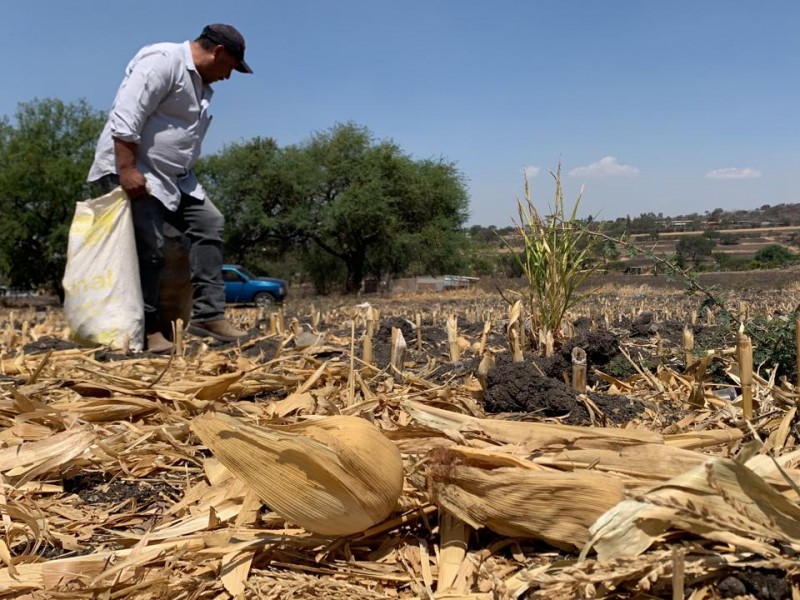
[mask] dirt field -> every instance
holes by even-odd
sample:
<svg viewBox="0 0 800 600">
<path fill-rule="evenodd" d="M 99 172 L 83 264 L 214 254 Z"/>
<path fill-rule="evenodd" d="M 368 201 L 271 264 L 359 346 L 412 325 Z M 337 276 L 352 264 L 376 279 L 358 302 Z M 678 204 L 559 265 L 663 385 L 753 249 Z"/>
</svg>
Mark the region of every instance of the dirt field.
<svg viewBox="0 0 800 600">
<path fill-rule="evenodd" d="M 788 481 L 800 482 L 794 365 L 756 365 L 754 418 L 745 423 L 735 345 L 738 316 L 748 325 L 763 316 L 778 324 L 800 303 L 800 271 L 705 274 L 700 279 L 731 311 L 728 316 L 680 283 L 650 276 L 616 276 L 592 279 L 548 357 L 523 321 L 523 360 L 515 363 L 509 341 L 509 300 L 516 298 L 513 282 L 480 282 L 485 289 L 414 296 L 290 299 L 279 314 L 232 308 L 229 316 L 252 332 L 242 345 L 223 345 L 187 336 L 182 351 L 169 358 L 82 348 L 70 342 L 58 306 L 14 307 L 3 310 L 0 393 L 3 542 L 0 546 L 0 598 L 549 598 L 791 598 L 800 595 L 798 493 Z M 212 455 L 190 428 L 195 417 L 215 410 L 263 427 L 334 414 L 356 415 L 374 422 L 403 454 L 404 490 L 391 516 L 363 532 L 341 538 L 315 534 L 288 521 L 250 493 L 238 479 L 214 475 Z M 586 352 L 587 389 L 576 391 L 573 349 Z M 401 370 L 391 369 L 393 329 L 400 331 L 407 345 Z M 363 363 L 367 317 L 379 311 L 372 338 L 372 364 Z M 457 317 L 459 355 L 455 358 L 444 325 L 451 314 Z M 593 527 L 603 514 L 615 514 L 615 531 Z M 683 344 L 688 330 L 695 341 L 691 364 Z M 625 514 L 634 505 L 641 516 L 627 523 Z M 495 365 L 479 380 L 487 356 Z"/>
<path fill-rule="evenodd" d="M 763 291 L 769 293 L 793 291 L 800 286 L 800 268 L 775 269 L 729 272 L 703 272 L 697 275 L 698 282 L 710 290 L 717 290 L 725 294 L 733 294 Z M 620 273 L 608 273 L 589 278 L 582 291 L 589 293 L 593 289 L 605 290 L 607 286 L 626 288 L 635 288 L 643 286 L 647 291 L 674 290 L 686 290 L 686 283 L 676 278 L 660 275 L 631 275 Z"/>
</svg>

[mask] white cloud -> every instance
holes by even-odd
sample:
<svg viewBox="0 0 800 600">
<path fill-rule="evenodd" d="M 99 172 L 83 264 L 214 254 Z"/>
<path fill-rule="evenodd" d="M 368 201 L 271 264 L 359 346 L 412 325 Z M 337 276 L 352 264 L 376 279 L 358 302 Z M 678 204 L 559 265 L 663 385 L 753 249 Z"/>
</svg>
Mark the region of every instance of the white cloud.
<svg viewBox="0 0 800 600">
<path fill-rule="evenodd" d="M 527 166 L 522 170 L 525 176 L 530 179 L 537 177 L 541 170 L 541 167 L 531 166 Z"/>
<path fill-rule="evenodd" d="M 705 177 L 711 179 L 741 179 L 760 178 L 763 174 L 758 170 L 747 167 L 745 168 L 724 168 L 713 170 L 705 174 Z"/>
<path fill-rule="evenodd" d="M 633 166 L 619 164 L 616 157 L 611 156 L 607 156 L 590 165 L 576 168 L 570 171 L 569 175 L 573 177 L 584 177 L 588 178 L 599 177 L 633 177 L 639 174 L 639 169 Z"/>
</svg>

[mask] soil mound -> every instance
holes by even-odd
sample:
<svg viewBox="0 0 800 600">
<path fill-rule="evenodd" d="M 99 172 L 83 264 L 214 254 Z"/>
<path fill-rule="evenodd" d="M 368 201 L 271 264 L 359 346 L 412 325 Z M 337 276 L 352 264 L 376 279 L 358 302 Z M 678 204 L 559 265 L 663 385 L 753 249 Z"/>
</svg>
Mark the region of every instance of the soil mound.
<svg viewBox="0 0 800 600">
<path fill-rule="evenodd" d="M 587 425 L 592 423 L 588 408 L 573 390 L 557 379 L 537 374 L 532 366 L 525 362 L 517 363 L 510 362 L 498 365 L 487 374 L 487 388 L 484 401 L 484 410 L 488 413 L 525 413 L 527 417 L 538 419 L 554 418 L 571 425 Z M 624 423 L 633 419 L 644 411 L 644 404 L 639 401 L 622 396 L 612 396 L 595 393 L 586 394 L 603 414 L 599 416 L 601 421 L 605 419 L 614 423 Z"/>
</svg>

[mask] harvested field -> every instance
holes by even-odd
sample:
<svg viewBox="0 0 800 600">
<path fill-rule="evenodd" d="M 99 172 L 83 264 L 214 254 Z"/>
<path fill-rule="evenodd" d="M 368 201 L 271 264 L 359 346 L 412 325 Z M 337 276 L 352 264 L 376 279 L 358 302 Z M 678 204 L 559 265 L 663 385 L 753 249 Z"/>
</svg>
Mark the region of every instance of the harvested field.
<svg viewBox="0 0 800 600">
<path fill-rule="evenodd" d="M 800 598 L 799 422 L 794 382 L 756 363 L 753 378 L 754 416 L 745 421 L 734 325 L 677 288 L 638 286 L 603 285 L 581 302 L 551 357 L 530 342 L 515 363 L 509 344 L 509 305 L 497 294 L 475 291 L 422 296 L 293 301 L 276 314 L 232 308 L 230 317 L 253 333 L 242 345 L 207 344 L 188 335 L 174 356 L 125 355 L 70 343 L 58 307 L 22 307 L 2 312 L 0 378 L 0 515 L 4 534 L 0 542 L 0 598 L 661 598 Z M 341 537 L 313 533 L 279 515 L 243 480 L 232 475 L 196 434 L 196 418 L 215 412 L 229 414 L 250 429 L 297 424 L 319 416 L 352 415 L 372 421 L 401 452 L 404 476 L 401 497 L 387 518 L 363 531 Z M 738 289 L 729 299 L 736 314 L 784 319 L 800 302 L 800 288 L 791 284 L 778 293 Z M 586 354 L 586 390 L 576 389 L 575 348 Z M 685 330 L 692 332 L 696 347 L 686 362 Z"/>
</svg>

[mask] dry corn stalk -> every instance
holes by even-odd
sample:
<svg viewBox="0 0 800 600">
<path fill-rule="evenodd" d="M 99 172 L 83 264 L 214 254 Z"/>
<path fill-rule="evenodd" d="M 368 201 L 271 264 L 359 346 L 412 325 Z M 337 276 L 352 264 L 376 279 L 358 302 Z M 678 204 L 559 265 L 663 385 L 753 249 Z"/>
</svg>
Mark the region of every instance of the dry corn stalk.
<svg viewBox="0 0 800 600">
<path fill-rule="evenodd" d="M 386 518 L 395 507 L 402 491 L 403 479 L 402 460 L 398 448 L 373 425 L 362 418 L 347 416 L 326 417 L 282 427 L 257 427 L 231 416 L 218 413 L 208 413 L 193 420 L 190 426 L 219 460 L 251 489 L 275 512 L 287 520 L 300 525 L 310 531 L 326 535 L 346 535 L 362 531 Z"/>
<path fill-rule="evenodd" d="M 521 319 L 522 305 L 521 301 L 517 301 L 509 308 L 509 319 L 507 327 L 507 331 L 509 339 L 509 344 L 511 348 L 514 362 L 521 362 L 524 360 L 523 353 L 523 345 L 521 337 L 522 328 L 521 323 Z"/>
<path fill-rule="evenodd" d="M 447 320 L 446 325 L 446 332 L 449 348 L 451 362 L 457 362 L 460 358 L 461 350 L 458 344 L 458 331 L 456 315 L 450 315 Z"/>
<path fill-rule="evenodd" d="M 753 418 L 754 404 L 752 379 L 753 381 L 753 358 L 752 343 L 750 337 L 740 331 L 737 335 L 737 357 L 739 364 L 739 372 L 742 394 L 742 404 L 743 418 L 749 420 Z"/>
<path fill-rule="evenodd" d="M 795 318 L 795 345 L 797 349 L 800 349 L 800 316 Z M 796 381 L 800 383 L 800 351 L 796 351 Z"/>
<path fill-rule="evenodd" d="M 479 346 L 477 352 L 478 355 L 483 355 L 486 347 L 487 339 L 489 333 L 491 329 L 491 322 L 488 320 L 484 322 L 484 323 L 480 341 Z M 800 372 L 800 367 L 797 371 Z"/>
<path fill-rule="evenodd" d="M 483 392 L 485 393 L 487 386 L 487 378 L 488 374 L 495 366 L 495 359 L 491 352 L 485 352 L 476 372 L 476 377 L 480 383 Z"/>
<path fill-rule="evenodd" d="M 390 365 L 396 374 L 401 374 L 404 368 L 405 356 L 407 345 L 401 330 L 393 327 L 391 331 L 391 344 Z"/>
<path fill-rule="evenodd" d="M 572 388 L 578 393 L 585 393 L 586 389 L 587 373 L 587 356 L 585 350 L 577 346 L 572 349 Z"/>
<path fill-rule="evenodd" d="M 683 333 L 683 344 L 685 356 L 685 367 L 687 370 L 694 361 L 694 356 L 693 352 L 695 344 L 694 335 L 693 330 L 685 326 Z"/>
</svg>

